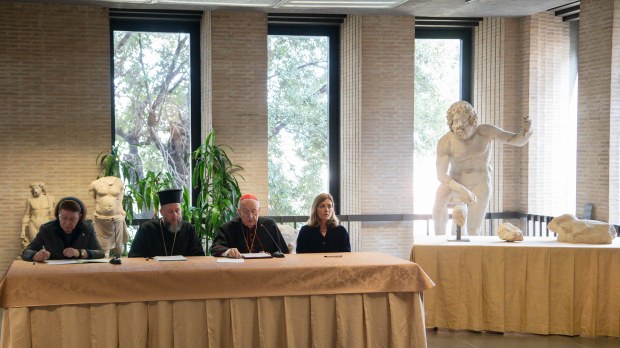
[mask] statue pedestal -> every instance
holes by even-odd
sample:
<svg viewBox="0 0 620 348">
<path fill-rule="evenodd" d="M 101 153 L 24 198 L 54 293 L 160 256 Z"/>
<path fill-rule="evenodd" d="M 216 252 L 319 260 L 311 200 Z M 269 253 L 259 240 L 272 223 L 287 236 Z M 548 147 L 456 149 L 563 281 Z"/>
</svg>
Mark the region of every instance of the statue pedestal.
<svg viewBox="0 0 620 348">
<path fill-rule="evenodd" d="M 449 242 L 468 242 L 471 241 L 467 238 L 462 238 L 461 226 L 457 225 L 456 230 L 456 239 L 448 239 Z"/>
</svg>

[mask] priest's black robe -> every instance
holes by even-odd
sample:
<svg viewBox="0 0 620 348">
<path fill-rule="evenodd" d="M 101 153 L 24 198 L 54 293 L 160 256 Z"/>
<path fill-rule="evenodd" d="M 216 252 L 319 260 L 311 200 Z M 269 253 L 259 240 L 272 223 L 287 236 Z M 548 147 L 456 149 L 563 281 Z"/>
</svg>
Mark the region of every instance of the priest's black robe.
<svg viewBox="0 0 620 348">
<path fill-rule="evenodd" d="M 139 228 L 132 243 L 128 256 L 131 257 L 148 257 L 178 255 L 189 256 L 204 256 L 205 254 L 202 244 L 197 234 L 193 225 L 187 222 L 182 222 L 181 228 L 176 234 L 169 231 L 160 219 L 144 222 Z"/>
<path fill-rule="evenodd" d="M 240 253 L 259 252 L 263 252 L 273 253 L 279 251 L 283 253 L 289 253 L 289 250 L 283 237 L 274 220 L 266 218 L 259 217 L 255 228 L 250 229 L 243 225 L 241 219 L 237 217 L 221 226 L 218 231 L 214 240 L 209 250 L 212 256 L 220 256 L 230 248 L 237 248 Z"/>
</svg>

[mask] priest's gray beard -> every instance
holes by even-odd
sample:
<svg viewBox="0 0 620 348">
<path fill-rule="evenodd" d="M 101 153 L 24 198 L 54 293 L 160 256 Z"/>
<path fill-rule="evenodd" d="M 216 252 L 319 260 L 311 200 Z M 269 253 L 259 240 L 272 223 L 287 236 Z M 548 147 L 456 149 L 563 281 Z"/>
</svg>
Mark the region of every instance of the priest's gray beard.
<svg viewBox="0 0 620 348">
<path fill-rule="evenodd" d="M 182 220 L 180 220 L 175 224 L 173 224 L 165 223 L 166 228 L 172 233 L 176 233 L 181 230 L 182 224 Z"/>
</svg>

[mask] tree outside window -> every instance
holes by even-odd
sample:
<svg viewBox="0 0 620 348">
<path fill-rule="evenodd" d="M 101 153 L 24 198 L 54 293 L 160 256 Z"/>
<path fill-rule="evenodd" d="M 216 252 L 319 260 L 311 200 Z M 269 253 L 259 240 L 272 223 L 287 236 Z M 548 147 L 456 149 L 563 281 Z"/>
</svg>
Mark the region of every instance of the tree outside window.
<svg viewBox="0 0 620 348">
<path fill-rule="evenodd" d="M 140 212 L 153 198 L 158 187 L 187 187 L 191 196 L 191 152 L 200 145 L 200 58 L 199 53 L 201 12 L 150 11 L 142 13 L 136 10 L 110 9 L 110 33 L 112 85 L 112 140 L 114 157 L 128 165 L 135 167 L 135 174 L 130 170 L 120 176 L 126 181 L 126 198 L 130 197 L 127 204 L 136 199 L 134 190 L 140 191 L 140 199 L 133 202 L 135 218 L 151 218 L 154 212 Z M 141 179 L 140 186 L 134 185 Z"/>
<path fill-rule="evenodd" d="M 133 162 L 139 175 L 143 175 L 147 171 L 172 173 L 177 186 L 190 186 L 190 96 L 189 33 L 161 33 L 122 31 L 114 31 L 115 143 L 119 152 L 123 154 L 125 160 Z"/>
<path fill-rule="evenodd" d="M 269 210 L 271 215 L 308 215 L 309 206 L 317 194 L 328 191 L 329 179 L 329 154 L 328 150 L 329 134 L 329 41 L 327 37 L 311 36 L 270 35 L 268 41 L 269 64 L 268 83 L 268 96 L 269 118 L 268 126 L 269 190 Z"/>
</svg>

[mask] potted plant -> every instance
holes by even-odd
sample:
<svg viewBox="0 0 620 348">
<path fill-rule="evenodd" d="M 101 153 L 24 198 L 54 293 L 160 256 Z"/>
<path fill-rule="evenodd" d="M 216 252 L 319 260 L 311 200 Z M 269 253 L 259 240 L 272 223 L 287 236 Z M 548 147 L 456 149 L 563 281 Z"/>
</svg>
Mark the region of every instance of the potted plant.
<svg viewBox="0 0 620 348">
<path fill-rule="evenodd" d="M 223 146 L 216 145 L 214 141 L 214 132 L 211 131 L 201 146 L 192 153 L 194 164 L 192 175 L 192 186 L 197 194 L 195 206 L 191 201 L 188 189 L 183 186 L 183 200 L 182 205 L 183 219 L 193 224 L 199 236 L 204 239 L 207 246 L 213 239 L 217 230 L 221 225 L 235 216 L 240 190 L 237 178 L 243 178 L 238 172 L 243 168 L 232 163 Z M 101 169 L 98 178 L 105 176 L 115 176 L 122 179 L 125 187 L 125 194 L 123 200 L 123 208 L 126 213 L 128 222 L 130 225 L 138 212 L 151 211 L 156 215 L 159 204 L 159 198 L 157 194 L 160 190 L 174 187 L 174 180 L 170 173 L 147 171 L 143 177 L 139 179 L 137 171 L 133 163 L 120 159 L 117 147 L 113 147 L 110 153 L 100 153 L 97 158 L 97 162 Z"/>
<path fill-rule="evenodd" d="M 237 203 L 240 196 L 240 190 L 237 178 L 242 176 L 238 173 L 243 167 L 232 163 L 223 146 L 215 144 L 214 131 L 210 131 L 204 142 L 193 154 L 194 166 L 192 174 L 192 185 L 197 193 L 195 206 L 189 205 L 189 196 L 185 190 L 184 195 L 184 218 L 195 226 L 197 234 L 206 239 L 206 246 L 212 241 L 218 228 L 224 223 L 234 217 L 236 213 Z"/>
</svg>

